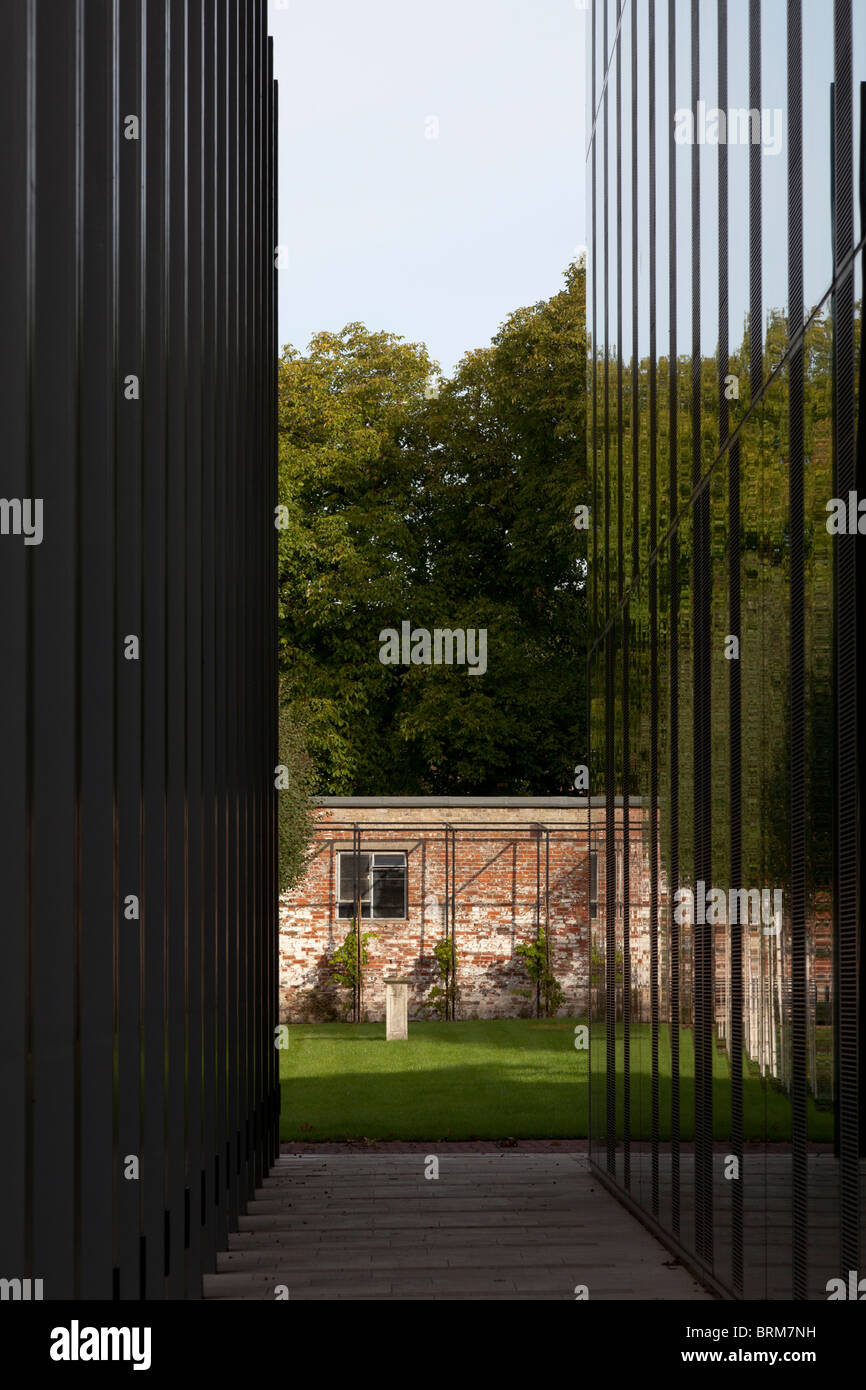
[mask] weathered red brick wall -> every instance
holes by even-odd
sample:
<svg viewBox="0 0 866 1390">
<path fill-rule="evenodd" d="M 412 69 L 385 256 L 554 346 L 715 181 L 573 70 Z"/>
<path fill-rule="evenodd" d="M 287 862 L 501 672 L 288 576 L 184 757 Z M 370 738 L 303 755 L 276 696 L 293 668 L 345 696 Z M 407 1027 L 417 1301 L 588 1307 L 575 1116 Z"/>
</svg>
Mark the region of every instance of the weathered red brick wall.
<svg viewBox="0 0 866 1390">
<path fill-rule="evenodd" d="M 364 1012 L 371 1021 L 384 1018 L 384 978 L 393 973 L 410 979 L 410 1018 L 433 1016 L 424 1007 L 431 987 L 441 982 L 432 952 L 435 942 L 443 937 L 445 913 L 445 824 L 461 823 L 456 833 L 456 940 L 460 994 L 458 1018 L 534 1016 L 535 991 L 515 947 L 536 937 L 539 883 L 541 922 L 548 920 L 553 971 L 564 993 L 563 1015 L 582 1015 L 587 1004 L 589 911 L 588 812 L 575 809 L 510 807 L 400 807 L 323 810 L 309 868 L 301 884 L 281 900 L 281 1022 L 313 1019 L 335 1013 L 347 993 L 329 985 L 328 956 L 343 941 L 350 924 L 337 916 L 337 851 L 352 849 L 351 820 L 380 827 L 364 831 L 361 849 L 405 849 L 408 863 L 408 914 L 405 920 L 365 922 L 363 929 L 378 935 L 368 943 L 369 963 L 365 969 Z M 633 890 L 645 877 L 638 843 L 630 858 Z M 593 808 L 593 848 L 602 849 L 603 811 Z M 599 915 L 604 920 L 604 872 L 599 864 Z M 549 832 L 549 886 L 546 897 L 547 838 L 537 825 L 542 819 Z M 632 929 L 641 931 L 640 912 L 634 910 Z"/>
<path fill-rule="evenodd" d="M 616 1019 L 622 1019 L 625 1010 L 623 808 L 617 804 L 614 816 L 615 862 L 607 873 L 605 809 L 576 800 L 569 806 L 381 806 L 323 809 L 308 871 L 299 887 L 281 900 L 280 1020 L 288 1022 L 340 1017 L 347 993 L 333 986 L 327 959 L 345 938 L 350 922 L 337 917 L 337 851 L 352 849 L 352 822 L 364 826 L 361 850 L 406 850 L 408 866 L 408 914 L 404 920 L 365 922 L 362 930 L 375 932 L 365 973 L 364 1016 L 372 1021 L 384 1019 L 384 977 L 395 973 L 410 979 L 410 1018 L 432 1017 L 427 1001 L 432 987 L 442 983 L 431 950 L 445 934 L 445 825 L 458 824 L 456 861 L 456 933 L 460 995 L 457 1018 L 534 1016 L 536 995 L 516 946 L 536 938 L 539 882 L 541 921 L 548 920 L 553 971 L 565 995 L 560 1014 L 604 1018 L 607 893 L 612 896 L 616 957 Z M 747 1052 L 773 1074 L 784 1074 L 790 993 L 791 954 L 787 946 L 772 956 L 773 988 L 766 988 L 768 942 L 759 926 L 743 933 L 744 1040 Z M 632 1020 L 650 1021 L 650 882 L 646 822 L 639 806 L 629 812 L 629 963 Z M 819 899 L 809 923 L 810 978 L 823 1023 L 829 1019 L 823 1000 L 831 991 L 831 916 L 828 904 Z M 730 1005 L 730 942 L 728 928 L 719 925 L 714 936 L 714 1012 L 720 1038 L 728 1038 Z M 663 872 L 659 882 L 659 1009 L 662 1020 L 669 1019 L 671 999 L 670 894 Z M 680 1020 L 687 1026 L 693 1017 L 693 932 L 684 925 L 680 933 Z M 590 915 L 588 854 L 598 853 L 597 910 Z M 832 1086 L 815 1055 L 813 1086 L 816 1094 Z M 549 829 L 549 898 L 545 901 L 547 840 L 539 822 Z M 784 932 L 791 934 L 787 902 Z"/>
</svg>

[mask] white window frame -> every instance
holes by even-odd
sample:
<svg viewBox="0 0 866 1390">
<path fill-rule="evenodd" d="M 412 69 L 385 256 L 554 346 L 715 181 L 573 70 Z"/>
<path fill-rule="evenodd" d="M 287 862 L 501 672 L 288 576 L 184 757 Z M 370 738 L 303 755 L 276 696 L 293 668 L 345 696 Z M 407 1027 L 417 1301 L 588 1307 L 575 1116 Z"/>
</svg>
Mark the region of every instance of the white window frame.
<svg viewBox="0 0 866 1390">
<path fill-rule="evenodd" d="M 408 919 L 408 853 L 401 849 L 369 849 L 361 848 L 360 855 L 370 859 L 370 888 L 365 902 L 370 908 L 370 914 L 365 916 L 363 909 L 365 898 L 361 899 L 362 909 L 361 918 L 363 922 L 371 921 L 387 922 L 404 921 Z M 400 856 L 403 865 L 381 864 L 379 868 L 403 868 L 403 893 L 402 912 L 394 915 L 380 916 L 373 915 L 373 875 L 377 866 L 375 860 L 380 859 L 392 859 Z M 354 914 L 354 899 L 341 899 L 342 863 L 344 858 L 353 859 L 355 855 L 353 850 L 339 850 L 337 854 L 336 893 L 336 915 L 339 920 L 351 920 Z M 341 911 L 345 908 L 349 908 L 347 912 Z"/>
</svg>

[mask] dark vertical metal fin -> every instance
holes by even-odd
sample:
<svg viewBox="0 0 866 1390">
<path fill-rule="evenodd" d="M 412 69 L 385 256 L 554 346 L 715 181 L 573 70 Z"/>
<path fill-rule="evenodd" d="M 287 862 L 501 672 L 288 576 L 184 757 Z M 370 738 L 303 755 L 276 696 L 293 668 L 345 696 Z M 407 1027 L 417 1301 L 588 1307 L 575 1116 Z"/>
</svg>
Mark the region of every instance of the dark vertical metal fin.
<svg viewBox="0 0 866 1390">
<path fill-rule="evenodd" d="M 808 1037 L 806 889 L 806 846 L 805 651 L 804 360 L 801 333 L 804 318 L 803 250 L 802 0 L 787 0 L 788 203 L 788 295 L 789 337 L 792 342 L 789 372 L 789 506 L 791 547 L 790 556 L 790 695 L 791 721 L 790 786 L 792 1099 L 792 1297 L 806 1299 L 808 1283 L 808 1178 L 807 1155 Z"/>
<path fill-rule="evenodd" d="M 678 384 L 677 373 L 678 333 L 676 211 L 677 193 L 675 127 L 676 73 L 676 0 L 668 0 L 668 158 L 669 180 L 668 228 L 669 242 L 669 317 L 670 327 L 669 372 L 669 513 L 672 523 L 678 512 Z M 677 529 L 672 529 L 670 541 L 669 719 L 670 762 L 670 893 L 673 898 L 679 886 L 679 703 L 678 682 L 679 636 L 679 541 Z M 680 1237 L 680 945 L 678 924 L 672 914 L 671 936 L 671 1202 L 673 1235 Z"/>
<path fill-rule="evenodd" d="M 856 552 L 859 536 L 843 534 L 835 536 L 836 679 L 837 859 L 836 939 L 838 1071 L 837 1137 L 841 1183 L 840 1276 L 847 1279 L 849 1271 L 859 1269 L 860 1228 L 858 1066 L 859 1059 L 858 1028 L 859 868 L 858 817 L 863 812 L 859 801 L 857 669 L 858 633 L 856 598 Z M 844 499 L 856 487 L 854 392 L 855 383 L 853 245 L 854 223 L 853 155 L 852 0 L 834 0 L 834 87 L 832 133 L 834 291 L 832 301 L 833 328 L 835 495 Z"/>
<path fill-rule="evenodd" d="M 6 295 L 0 331 L 3 507 L 40 499 L 43 534 L 31 548 L 5 527 L 0 548 L 1 632 L 7 664 L 0 700 L 8 740 L 0 826 L 0 875 L 6 924 L 0 1016 L 0 1081 L 5 1102 L 0 1243 L 4 1278 L 42 1279 L 47 1300 L 195 1298 L 236 1213 L 277 1151 L 279 1102 L 273 1031 L 277 991 L 276 642 L 276 278 L 276 97 L 265 5 L 259 0 L 9 0 L 0 13 L 0 174 L 8 204 L 0 233 Z"/>
</svg>

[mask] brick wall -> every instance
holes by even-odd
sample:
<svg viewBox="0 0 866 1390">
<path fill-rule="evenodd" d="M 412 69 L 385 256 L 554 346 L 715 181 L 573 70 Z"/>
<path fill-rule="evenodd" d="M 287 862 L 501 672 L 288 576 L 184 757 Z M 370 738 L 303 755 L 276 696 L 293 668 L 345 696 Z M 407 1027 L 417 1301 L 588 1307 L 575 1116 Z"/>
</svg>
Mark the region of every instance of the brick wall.
<svg viewBox="0 0 866 1390">
<path fill-rule="evenodd" d="M 571 803 L 497 806 L 363 805 L 322 807 L 308 871 L 299 886 L 280 901 L 280 1018 L 283 1023 L 338 1017 L 348 993 L 332 986 L 327 959 L 346 936 L 350 923 L 337 915 L 337 853 L 352 849 L 352 823 L 364 826 L 361 851 L 402 849 L 408 856 L 408 912 L 404 920 L 364 921 L 363 930 L 378 934 L 368 945 L 369 963 L 365 969 L 364 1014 L 370 1020 L 384 1019 L 384 978 L 394 972 L 410 979 L 410 1019 L 433 1016 L 424 1006 L 432 986 L 442 983 L 431 952 L 445 933 L 445 826 L 456 826 L 456 935 L 460 991 L 457 1018 L 535 1016 L 535 992 L 515 947 L 536 937 L 539 886 L 542 924 L 548 911 L 553 971 L 565 995 L 561 1015 L 604 1017 L 606 892 L 614 896 L 614 926 L 617 956 L 616 1019 L 624 1014 L 623 809 L 617 804 L 614 821 L 616 869 L 605 874 L 605 809 L 575 797 Z M 772 953 L 760 925 L 744 931 L 743 979 L 747 1053 L 756 1059 L 770 1031 L 778 1043 L 766 1065 L 773 1074 L 784 1063 L 790 990 L 790 949 Z M 636 1022 L 650 1021 L 650 878 L 644 813 L 634 804 L 629 810 L 629 918 L 631 1017 Z M 808 926 L 815 959 L 810 959 L 810 978 L 820 1007 L 830 986 L 830 911 L 820 909 Z M 727 927 L 715 930 L 715 1016 L 721 1039 L 729 1035 L 730 953 Z M 683 926 L 680 935 L 680 995 L 682 1024 L 689 1025 L 693 1006 L 691 931 Z M 659 1009 L 662 1020 L 670 1018 L 670 936 L 663 927 L 659 936 Z M 591 849 L 598 855 L 596 913 L 590 914 L 588 858 Z M 671 905 L 664 874 L 659 883 L 659 920 L 668 921 Z M 756 947 L 772 955 L 773 987 L 767 987 L 768 964 L 756 956 Z M 589 980 L 590 933 L 598 960 Z M 769 1018 L 771 1003 L 779 1015 L 778 1026 Z M 545 872 L 549 837 L 549 888 Z"/>
<path fill-rule="evenodd" d="M 541 924 L 548 920 L 553 971 L 564 993 L 563 1015 L 583 1015 L 587 1005 L 589 906 L 589 813 L 576 798 L 573 807 L 382 806 L 322 809 L 307 874 L 296 889 L 281 899 L 281 1021 L 314 1020 L 336 1010 L 347 993 L 329 985 L 328 956 L 344 939 L 351 923 L 337 916 L 337 853 L 352 848 L 352 821 L 363 825 L 362 850 L 406 850 L 408 870 L 408 913 L 404 920 L 364 921 L 363 930 L 378 934 L 367 946 L 370 959 L 364 973 L 364 1013 L 371 1021 L 384 1018 L 384 978 L 394 972 L 410 979 L 410 1019 L 429 1016 L 424 1007 L 430 988 L 440 982 L 432 950 L 444 933 L 446 881 L 445 825 L 456 824 L 456 941 L 460 995 L 458 1018 L 518 1017 L 535 1015 L 535 991 L 515 947 L 535 940 L 540 900 Z M 631 857 L 632 887 L 647 876 L 637 846 Z M 592 839 L 603 835 L 603 808 L 592 808 Z M 604 873 L 599 866 L 599 912 L 604 920 Z M 634 908 L 632 930 L 640 930 L 641 908 Z"/>
</svg>

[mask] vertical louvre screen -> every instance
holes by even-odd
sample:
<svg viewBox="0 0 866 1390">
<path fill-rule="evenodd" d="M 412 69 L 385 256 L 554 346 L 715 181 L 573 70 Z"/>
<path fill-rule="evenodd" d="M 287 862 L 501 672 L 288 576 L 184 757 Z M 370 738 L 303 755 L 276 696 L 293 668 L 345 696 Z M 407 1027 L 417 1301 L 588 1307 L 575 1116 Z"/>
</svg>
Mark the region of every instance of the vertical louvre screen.
<svg viewBox="0 0 866 1390">
<path fill-rule="evenodd" d="M 603 31 L 604 70 L 591 58 L 592 114 L 587 151 L 592 287 L 592 447 L 599 523 L 588 582 L 595 601 L 586 679 L 594 790 L 606 808 L 594 824 L 601 898 L 591 968 L 590 1155 L 601 1180 L 636 1203 L 681 1254 L 731 1297 L 816 1299 L 862 1264 L 864 1167 L 862 874 L 862 729 L 864 565 L 857 565 L 858 532 L 830 524 L 836 502 L 866 488 L 860 371 L 866 189 L 866 62 L 862 18 L 851 0 L 834 0 L 831 12 L 813 0 L 647 0 L 608 34 L 609 7 L 595 0 L 590 32 Z M 641 834 L 651 877 L 645 895 L 626 863 L 621 921 L 614 879 L 615 854 Z M 725 139 L 698 128 L 715 102 L 729 121 Z M 740 109 L 759 112 L 759 137 L 735 129 Z M 774 148 L 768 124 L 781 97 L 784 135 Z M 625 142 L 638 173 L 629 182 L 619 145 Z"/>
<path fill-rule="evenodd" d="M 8 664 L 0 697 L 6 727 L 18 731 L 5 766 L 0 871 L 5 916 L 2 991 L 4 1141 L 0 1163 L 0 1264 L 6 1277 L 42 1279 L 45 1299 L 196 1298 L 232 1223 L 277 1150 L 276 988 L 275 223 L 275 100 L 265 4 L 252 0 L 7 0 L 0 10 L 0 94 L 5 130 L 0 166 L 4 194 L 0 494 L 42 500 L 42 542 L 25 549 L 19 536 L 0 537 L 0 621 Z"/>
</svg>

